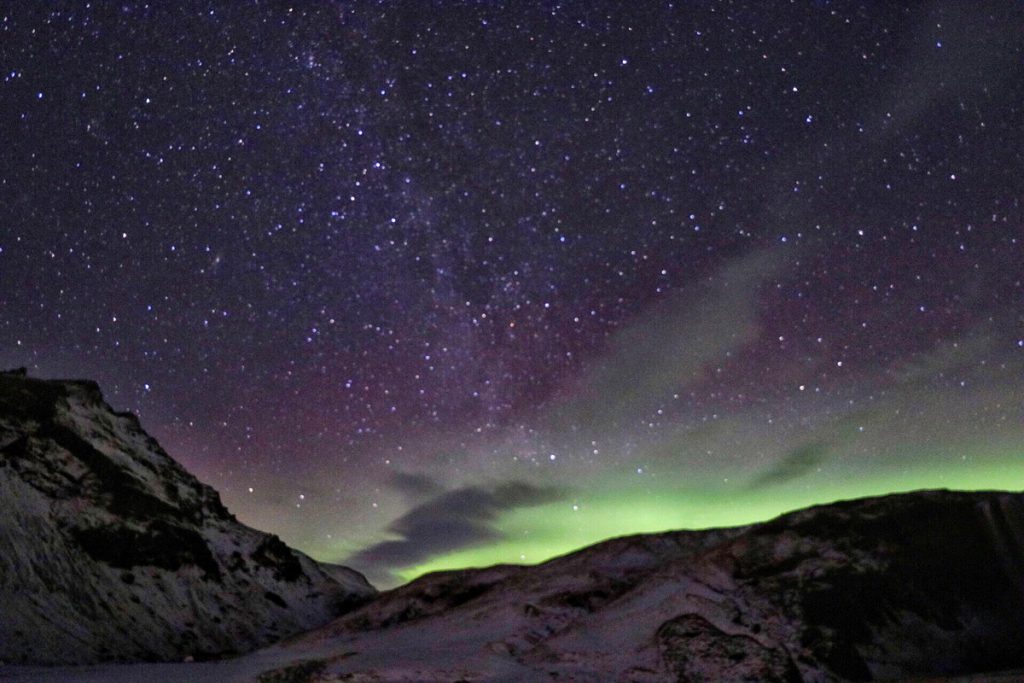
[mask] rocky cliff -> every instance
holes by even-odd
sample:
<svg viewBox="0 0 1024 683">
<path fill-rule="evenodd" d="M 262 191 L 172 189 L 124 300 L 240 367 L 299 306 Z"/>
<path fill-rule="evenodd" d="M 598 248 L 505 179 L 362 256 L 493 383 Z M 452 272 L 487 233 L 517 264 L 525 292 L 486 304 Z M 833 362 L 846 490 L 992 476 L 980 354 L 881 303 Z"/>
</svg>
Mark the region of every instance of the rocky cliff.
<svg viewBox="0 0 1024 683">
<path fill-rule="evenodd" d="M 224 508 L 217 493 L 184 470 L 143 430 L 134 414 L 114 412 L 104 401 L 97 384 L 85 381 L 42 381 L 16 372 L 0 374 L 0 660 L 8 662 L 81 663 L 117 660 L 177 660 L 245 652 L 291 634 L 320 625 L 376 594 L 356 572 L 324 569 L 277 538 L 242 525 Z"/>
</svg>

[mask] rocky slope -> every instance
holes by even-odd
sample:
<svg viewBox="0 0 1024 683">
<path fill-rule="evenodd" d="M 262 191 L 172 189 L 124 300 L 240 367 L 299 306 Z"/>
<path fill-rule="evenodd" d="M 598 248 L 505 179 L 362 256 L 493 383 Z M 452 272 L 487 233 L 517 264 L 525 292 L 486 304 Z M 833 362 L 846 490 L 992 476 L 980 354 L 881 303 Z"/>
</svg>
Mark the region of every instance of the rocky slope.
<svg viewBox="0 0 1024 683">
<path fill-rule="evenodd" d="M 216 492 L 190 475 L 144 432 L 134 415 L 115 412 L 105 403 L 96 384 L 85 381 L 42 381 L 17 372 L 0 374 L 0 662 L 83 663 L 116 660 L 178 660 L 244 652 L 305 629 L 316 627 L 376 594 L 359 574 L 343 568 L 323 569 L 273 536 L 243 526 L 224 508 Z"/>
</svg>

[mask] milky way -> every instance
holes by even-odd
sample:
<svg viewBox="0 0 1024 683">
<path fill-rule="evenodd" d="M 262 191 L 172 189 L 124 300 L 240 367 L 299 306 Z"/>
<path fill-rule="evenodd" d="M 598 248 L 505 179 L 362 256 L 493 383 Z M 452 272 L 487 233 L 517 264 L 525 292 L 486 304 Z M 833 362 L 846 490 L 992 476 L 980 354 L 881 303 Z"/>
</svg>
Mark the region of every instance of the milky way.
<svg viewBox="0 0 1024 683">
<path fill-rule="evenodd" d="M 225 2 L 8 3 L 0 15 L 0 365 L 27 366 L 33 375 L 97 378 L 114 407 L 136 411 L 174 457 L 216 488 L 242 520 L 278 534 L 323 560 L 352 562 L 385 584 L 435 567 L 539 559 L 611 536 L 646 530 L 747 522 L 813 502 L 920 487 L 1024 488 L 1024 8 L 1018 3 L 691 2 L 593 3 Z"/>
</svg>

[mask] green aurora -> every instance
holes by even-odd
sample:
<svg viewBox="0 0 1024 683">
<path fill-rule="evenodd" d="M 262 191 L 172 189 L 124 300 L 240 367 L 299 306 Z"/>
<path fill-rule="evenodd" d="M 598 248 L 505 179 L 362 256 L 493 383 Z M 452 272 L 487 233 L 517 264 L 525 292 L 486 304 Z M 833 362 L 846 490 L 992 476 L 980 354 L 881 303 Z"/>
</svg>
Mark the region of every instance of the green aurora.
<svg viewBox="0 0 1024 683">
<path fill-rule="evenodd" d="M 955 461 L 897 469 L 880 468 L 871 473 L 820 473 L 769 488 L 751 489 L 723 482 L 717 488 L 640 484 L 630 488 L 616 488 L 614 478 L 576 500 L 515 509 L 502 516 L 495 525 L 504 540 L 459 550 L 395 572 L 404 582 L 435 571 L 509 563 L 535 564 L 613 537 L 643 533 L 734 526 L 764 521 L 793 510 L 840 500 L 933 488 L 965 490 L 1024 489 L 1024 449 L 1005 448 L 987 451 L 967 452 Z"/>
<path fill-rule="evenodd" d="M 399 467 L 373 484 L 374 504 L 354 519 L 325 507 L 321 524 L 346 529 L 358 525 L 364 532 L 295 540 L 313 556 L 357 567 L 383 589 L 430 572 L 507 563 L 535 564 L 611 538 L 634 534 L 743 525 L 763 521 L 800 508 L 842 500 L 923 489 L 986 490 L 1024 489 L 1024 417 L 1019 378 L 1024 377 L 1023 341 L 1009 346 L 995 322 L 981 323 L 906 359 L 850 370 L 841 353 L 826 362 L 813 356 L 789 358 L 734 376 L 729 402 L 709 384 L 762 329 L 755 302 L 762 282 L 793 264 L 771 249 L 728 261 L 709 279 L 637 317 L 572 381 L 520 420 L 473 443 L 462 436 L 421 440 L 413 446 L 426 463 L 444 462 L 448 476 L 439 477 L 435 466 Z"/>
</svg>

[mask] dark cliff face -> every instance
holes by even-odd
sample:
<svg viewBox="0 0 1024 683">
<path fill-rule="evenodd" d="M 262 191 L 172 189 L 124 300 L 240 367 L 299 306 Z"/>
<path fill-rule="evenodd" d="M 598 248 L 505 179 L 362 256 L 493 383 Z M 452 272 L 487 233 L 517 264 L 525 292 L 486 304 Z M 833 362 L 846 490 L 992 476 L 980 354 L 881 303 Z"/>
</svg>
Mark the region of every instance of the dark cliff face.
<svg viewBox="0 0 1024 683">
<path fill-rule="evenodd" d="M 499 659 L 520 675 L 568 677 L 579 680 L 741 680 L 758 681 L 857 680 L 964 675 L 1024 668 L 1024 495 L 1009 493 L 963 493 L 927 491 L 839 503 L 796 512 L 763 524 L 733 529 L 670 533 L 615 539 L 535 567 L 501 567 L 429 575 L 387 594 L 308 637 L 336 639 L 339 649 L 360 653 L 328 669 L 331 674 L 370 672 L 387 677 L 390 668 L 371 659 L 376 644 L 398 637 L 413 644 L 439 638 L 452 652 L 489 652 L 492 659 L 457 668 L 469 677 L 493 673 Z M 421 673 L 457 670 L 439 653 Z"/>
<path fill-rule="evenodd" d="M 794 514 L 755 529 L 735 554 L 735 574 L 747 590 L 793 597 L 788 608 L 800 623 L 800 650 L 841 678 L 853 679 L 914 675 L 955 675 L 1024 667 L 1024 546 L 1024 496 L 1009 494 L 962 494 L 934 492 L 859 501 Z M 791 544 L 787 553 L 779 557 L 777 548 Z"/>
<path fill-rule="evenodd" d="M 217 493 L 184 470 L 143 429 L 134 415 L 110 410 L 95 383 L 84 381 L 44 381 L 6 372 L 0 375 L 0 605 L 0 660 L 11 662 L 70 663 L 134 659 L 157 660 L 215 656 L 245 651 L 320 624 L 375 593 L 357 574 L 342 583 L 275 537 L 244 527 L 225 509 Z"/>
</svg>

